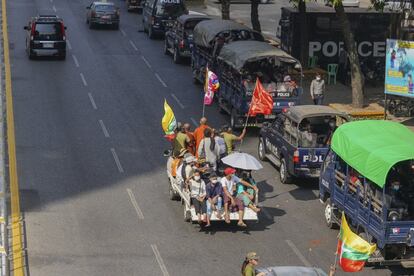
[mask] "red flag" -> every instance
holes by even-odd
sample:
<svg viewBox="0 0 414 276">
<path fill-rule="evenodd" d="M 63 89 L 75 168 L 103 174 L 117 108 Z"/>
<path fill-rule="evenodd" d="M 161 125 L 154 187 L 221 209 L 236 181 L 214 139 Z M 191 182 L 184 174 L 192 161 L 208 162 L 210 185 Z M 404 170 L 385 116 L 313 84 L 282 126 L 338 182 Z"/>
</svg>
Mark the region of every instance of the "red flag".
<svg viewBox="0 0 414 276">
<path fill-rule="evenodd" d="M 256 116 L 257 114 L 261 114 L 268 115 L 272 114 L 273 105 L 273 101 L 272 97 L 264 88 L 261 83 L 259 79 L 257 79 L 250 106 L 249 111 L 249 116 Z"/>
</svg>

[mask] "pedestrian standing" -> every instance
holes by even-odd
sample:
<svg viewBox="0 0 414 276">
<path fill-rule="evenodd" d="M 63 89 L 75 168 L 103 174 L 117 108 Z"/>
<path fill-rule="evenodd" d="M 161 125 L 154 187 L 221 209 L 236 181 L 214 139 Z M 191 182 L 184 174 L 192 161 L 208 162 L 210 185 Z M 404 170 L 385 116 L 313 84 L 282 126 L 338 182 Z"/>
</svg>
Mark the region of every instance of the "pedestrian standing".
<svg viewBox="0 0 414 276">
<path fill-rule="evenodd" d="M 246 257 L 242 265 L 242 270 L 241 268 L 242 276 L 264 276 L 267 275 L 263 272 L 256 274 L 255 269 L 256 266 L 258 265 L 259 257 L 258 257 L 256 252 L 249 252 L 246 256 Z"/>
<path fill-rule="evenodd" d="M 200 124 L 199 127 L 197 127 L 193 133 L 194 139 L 195 137 L 196 149 L 196 156 L 198 159 L 198 150 L 200 143 L 204 137 L 204 130 L 210 127 L 207 124 L 207 119 L 206 117 L 202 117 L 200 120 Z"/>
<path fill-rule="evenodd" d="M 205 218 L 206 214 L 206 204 L 205 200 L 206 196 L 206 187 L 205 182 L 201 179 L 200 172 L 198 171 L 194 171 L 193 175 L 189 182 L 191 205 L 193 206 L 198 217 L 198 222 L 200 225 Z"/>
<path fill-rule="evenodd" d="M 323 103 L 324 96 L 325 92 L 325 81 L 324 81 L 319 73 L 317 73 L 315 78 L 316 79 L 312 80 L 310 88 L 310 93 L 313 101 L 315 105 L 322 105 Z"/>
</svg>

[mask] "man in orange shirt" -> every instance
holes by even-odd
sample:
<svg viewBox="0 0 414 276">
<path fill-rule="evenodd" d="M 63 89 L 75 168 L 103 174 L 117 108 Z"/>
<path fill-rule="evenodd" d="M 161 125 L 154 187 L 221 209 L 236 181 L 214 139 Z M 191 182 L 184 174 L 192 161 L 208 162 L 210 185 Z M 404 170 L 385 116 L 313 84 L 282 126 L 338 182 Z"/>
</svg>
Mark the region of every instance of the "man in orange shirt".
<svg viewBox="0 0 414 276">
<path fill-rule="evenodd" d="M 185 123 L 183 127 L 186 134 L 190 141 L 187 145 L 187 149 L 189 153 L 190 153 L 194 156 L 196 151 L 195 150 L 196 145 L 195 140 L 193 133 L 192 133 L 190 128 L 191 128 L 189 123 Z"/>
<path fill-rule="evenodd" d="M 207 119 L 206 117 L 202 117 L 200 120 L 200 125 L 198 128 L 197 127 L 193 133 L 194 139 L 195 137 L 196 147 L 196 157 L 198 157 L 198 148 L 200 143 L 204 137 L 204 130 L 209 127 L 207 124 Z"/>
</svg>

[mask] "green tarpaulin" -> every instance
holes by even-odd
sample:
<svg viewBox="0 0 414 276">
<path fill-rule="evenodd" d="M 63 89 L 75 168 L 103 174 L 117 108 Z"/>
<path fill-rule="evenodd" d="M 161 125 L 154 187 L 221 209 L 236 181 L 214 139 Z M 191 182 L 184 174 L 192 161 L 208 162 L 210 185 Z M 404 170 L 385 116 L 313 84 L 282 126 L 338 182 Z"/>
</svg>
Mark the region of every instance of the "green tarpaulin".
<svg viewBox="0 0 414 276">
<path fill-rule="evenodd" d="M 414 159 L 414 133 L 406 127 L 398 123 L 388 121 L 374 120 L 367 120 L 363 121 L 357 121 L 344 124 L 337 129 L 333 135 L 331 148 L 348 164 L 368 179 L 375 183 L 382 188 L 385 184 L 388 173 L 393 166 L 399 162 Z"/>
</svg>

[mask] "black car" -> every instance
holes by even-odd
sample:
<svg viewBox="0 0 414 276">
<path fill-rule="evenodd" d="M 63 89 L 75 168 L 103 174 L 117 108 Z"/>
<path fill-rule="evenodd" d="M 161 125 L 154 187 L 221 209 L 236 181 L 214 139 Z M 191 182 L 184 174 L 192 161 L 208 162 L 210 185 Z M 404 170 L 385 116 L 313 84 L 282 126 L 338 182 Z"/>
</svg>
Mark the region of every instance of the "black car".
<svg viewBox="0 0 414 276">
<path fill-rule="evenodd" d="M 172 27 L 176 18 L 184 14 L 188 14 L 188 11 L 184 3 L 184 0 L 146 0 L 144 4 L 143 11 L 143 25 L 144 31 L 148 33 L 149 38 L 153 39 L 157 35 L 163 35 L 167 29 Z"/>
<path fill-rule="evenodd" d="M 195 27 L 198 23 L 202 21 L 211 19 L 210 17 L 201 15 L 182 15 L 178 17 L 172 28 L 165 32 L 165 37 L 164 54 L 173 54 L 173 59 L 175 63 L 180 63 L 183 57 L 187 58 L 191 57 L 191 50 L 193 46 L 193 31 Z"/>
<path fill-rule="evenodd" d="M 115 29 L 119 29 L 120 15 L 119 8 L 114 5 L 116 4 L 109 2 L 94 2 L 89 6 L 87 8 L 87 14 L 86 23 L 89 24 L 89 28 L 91 29 L 97 25 L 102 25 L 111 26 Z"/>
<path fill-rule="evenodd" d="M 65 59 L 66 55 L 66 37 L 65 32 L 66 28 L 64 25 L 63 20 L 55 15 L 39 15 L 39 16 L 32 18 L 24 28 L 27 32 L 26 43 L 26 50 L 29 58 L 32 59 L 38 56 L 56 56 Z"/>
<path fill-rule="evenodd" d="M 128 12 L 133 10 L 137 10 L 142 12 L 142 2 L 144 1 L 140 0 L 126 0 L 126 4 Z"/>
</svg>

